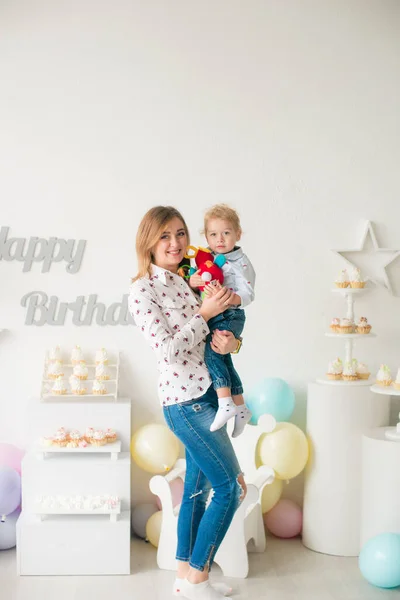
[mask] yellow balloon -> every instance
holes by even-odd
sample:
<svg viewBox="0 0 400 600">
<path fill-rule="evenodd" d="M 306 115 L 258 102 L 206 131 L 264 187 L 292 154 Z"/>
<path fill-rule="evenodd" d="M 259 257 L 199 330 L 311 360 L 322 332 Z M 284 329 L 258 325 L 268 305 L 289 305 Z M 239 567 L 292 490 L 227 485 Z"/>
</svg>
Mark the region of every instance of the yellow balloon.
<svg viewBox="0 0 400 600">
<path fill-rule="evenodd" d="M 276 478 L 272 484 L 266 485 L 264 486 L 262 494 L 262 514 L 266 513 L 270 510 L 275 506 L 279 500 L 281 496 L 283 487 L 283 481 Z"/>
<path fill-rule="evenodd" d="M 132 457 L 138 466 L 144 470 L 153 474 L 164 473 L 172 468 L 176 461 L 179 455 L 179 444 L 178 440 L 170 430 L 165 426 L 160 424 L 150 424 L 142 427 L 134 434 L 131 440 L 131 453 Z"/>
<path fill-rule="evenodd" d="M 160 537 L 162 520 L 162 511 L 158 511 L 151 516 L 148 520 L 146 526 L 146 537 L 153 546 L 157 548 L 158 546 Z"/>
<path fill-rule="evenodd" d="M 267 433 L 261 436 L 257 446 L 257 454 L 260 462 L 273 468 L 278 479 L 287 480 L 297 476 L 304 468 L 308 460 L 309 450 L 306 436 L 298 427 L 291 423 L 281 422 L 276 427 L 271 433 Z"/>
</svg>

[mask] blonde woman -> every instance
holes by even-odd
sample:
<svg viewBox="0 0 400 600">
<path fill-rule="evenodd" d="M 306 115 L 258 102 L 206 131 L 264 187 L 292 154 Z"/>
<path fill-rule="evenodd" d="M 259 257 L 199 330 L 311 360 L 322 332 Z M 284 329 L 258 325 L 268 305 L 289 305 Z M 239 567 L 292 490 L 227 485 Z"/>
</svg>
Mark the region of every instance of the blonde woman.
<svg viewBox="0 0 400 600">
<path fill-rule="evenodd" d="M 204 361 L 205 338 L 209 332 L 207 321 L 226 310 L 233 292 L 224 288 L 201 302 L 178 272 L 189 242 L 189 232 L 182 215 L 173 207 L 158 206 L 149 210 L 140 223 L 137 234 L 136 247 L 139 271 L 130 288 L 129 307 L 135 322 L 156 354 L 159 374 L 158 391 L 166 423 L 185 446 L 186 456 L 186 471 L 184 492 L 178 520 L 177 575 L 173 592 L 191 600 L 221 600 L 229 588 L 212 586 L 209 581 L 209 572 L 216 553 L 246 492 L 243 476 L 225 427 L 211 433 L 210 428 L 218 409 L 218 399 Z M 215 331 L 212 340 L 212 347 L 215 352 L 224 354 L 237 350 L 238 344 L 232 333 Z M 211 488 L 215 492 L 206 511 L 206 504 Z"/>
</svg>

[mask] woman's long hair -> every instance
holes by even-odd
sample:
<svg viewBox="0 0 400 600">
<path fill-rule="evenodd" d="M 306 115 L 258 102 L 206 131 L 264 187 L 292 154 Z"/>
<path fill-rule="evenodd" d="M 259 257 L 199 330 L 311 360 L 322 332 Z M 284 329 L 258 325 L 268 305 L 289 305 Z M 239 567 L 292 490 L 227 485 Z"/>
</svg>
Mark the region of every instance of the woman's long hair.
<svg viewBox="0 0 400 600">
<path fill-rule="evenodd" d="M 189 233 L 186 223 L 180 212 L 172 206 L 157 206 L 150 209 L 144 216 L 138 228 L 136 239 L 136 249 L 138 264 L 138 273 L 132 280 L 132 282 L 142 277 L 151 276 L 151 264 L 153 261 L 153 255 L 152 251 L 159 240 L 168 223 L 175 217 L 181 220 L 187 236 L 188 244 L 190 244 Z"/>
</svg>

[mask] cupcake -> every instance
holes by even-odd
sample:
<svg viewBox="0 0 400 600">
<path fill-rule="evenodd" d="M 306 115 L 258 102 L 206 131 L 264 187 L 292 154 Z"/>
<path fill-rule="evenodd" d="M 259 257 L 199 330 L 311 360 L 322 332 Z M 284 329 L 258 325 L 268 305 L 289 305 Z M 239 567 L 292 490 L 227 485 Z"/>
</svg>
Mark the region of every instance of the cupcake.
<svg viewBox="0 0 400 600">
<path fill-rule="evenodd" d="M 78 364 L 82 361 L 84 361 L 84 356 L 80 346 L 76 345 L 73 349 L 71 353 L 71 361 L 72 365 L 74 365 Z"/>
<path fill-rule="evenodd" d="M 354 361 L 354 360 L 350 362 L 346 362 L 343 370 L 343 374 L 342 376 L 343 380 L 348 381 L 356 381 L 358 378 L 356 361 Z"/>
<path fill-rule="evenodd" d="M 361 272 L 359 268 L 355 268 L 353 271 L 352 275 L 350 278 L 350 284 L 351 288 L 364 288 L 366 283 L 363 279 L 361 275 Z"/>
<path fill-rule="evenodd" d="M 56 360 L 56 361 L 49 363 L 47 371 L 47 377 L 50 379 L 56 379 L 60 376 L 64 375 L 62 364 L 60 360 Z"/>
<path fill-rule="evenodd" d="M 359 378 L 360 379 L 368 380 L 366 379 L 368 379 L 370 375 L 370 371 L 366 364 L 364 363 L 358 363 L 356 371 Z"/>
<path fill-rule="evenodd" d="M 112 443 L 116 441 L 117 440 L 117 436 L 116 432 L 112 429 L 108 428 L 105 433 L 107 443 Z"/>
<path fill-rule="evenodd" d="M 357 333 L 363 334 L 367 334 L 370 333 L 372 327 L 368 322 L 367 318 L 365 317 L 360 317 L 360 319 L 356 327 Z"/>
<path fill-rule="evenodd" d="M 106 364 L 108 363 L 108 359 L 107 350 L 104 348 L 100 348 L 100 349 L 96 351 L 95 360 L 96 365 L 101 363 Z"/>
<path fill-rule="evenodd" d="M 68 437 L 63 427 L 62 427 L 58 429 L 53 437 L 53 445 L 60 447 L 64 447 L 67 445 L 68 441 Z"/>
<path fill-rule="evenodd" d="M 86 394 L 86 389 L 83 384 L 81 379 L 74 375 L 71 375 L 69 379 L 72 394 L 77 395 L 82 395 Z"/>
<path fill-rule="evenodd" d="M 340 320 L 339 333 L 344 334 L 349 334 L 353 333 L 354 329 L 354 323 L 352 319 L 347 318 L 343 318 Z"/>
<path fill-rule="evenodd" d="M 340 358 L 336 358 L 335 360 L 329 363 L 327 375 L 328 379 L 333 380 L 341 380 L 342 378 L 343 366 L 342 360 Z"/>
<path fill-rule="evenodd" d="M 93 437 L 94 433 L 94 429 L 92 427 L 88 427 L 85 432 L 85 434 L 84 439 L 85 439 L 87 443 L 91 443 L 91 441 Z"/>
<path fill-rule="evenodd" d="M 339 333 L 340 323 L 340 319 L 338 318 L 333 318 L 329 327 L 332 333 Z"/>
<path fill-rule="evenodd" d="M 376 383 L 379 385 L 386 386 L 390 386 L 392 382 L 391 374 L 389 366 L 382 363 L 376 377 Z"/>
<path fill-rule="evenodd" d="M 94 431 L 93 436 L 91 439 L 91 444 L 94 446 L 102 446 L 107 444 L 107 441 L 105 433 L 101 430 L 98 430 Z"/>
<path fill-rule="evenodd" d="M 62 362 L 61 350 L 59 346 L 57 346 L 55 347 L 50 349 L 48 354 L 48 358 L 49 362 L 59 361 Z"/>
<path fill-rule="evenodd" d="M 80 361 L 79 364 L 76 364 L 73 369 L 73 375 L 82 380 L 86 380 L 88 377 L 88 369 L 86 366 L 85 361 Z"/>
<path fill-rule="evenodd" d="M 97 380 L 94 380 L 92 389 L 92 393 L 98 395 L 102 395 L 107 393 L 107 389 L 103 381 L 99 380 L 95 379 Z"/>
<path fill-rule="evenodd" d="M 80 443 L 80 442 L 84 441 L 84 436 L 82 436 L 80 432 L 76 429 L 73 429 L 69 434 L 69 440 L 68 447 L 78 447 Z"/>
<path fill-rule="evenodd" d="M 66 385 L 64 379 L 62 375 L 61 375 L 59 376 L 58 376 L 53 385 L 51 392 L 56 395 L 61 395 L 66 394 L 67 390 Z"/>
<path fill-rule="evenodd" d="M 335 282 L 336 286 L 340 288 L 347 288 L 350 284 L 350 283 L 346 269 L 343 269 Z"/>
<path fill-rule="evenodd" d="M 108 367 L 103 363 L 100 363 L 96 365 L 95 378 L 99 380 L 108 380 L 110 379 L 110 375 Z"/>
<path fill-rule="evenodd" d="M 397 372 L 397 375 L 395 381 L 393 383 L 394 388 L 398 390 L 400 390 L 400 367 Z"/>
<path fill-rule="evenodd" d="M 45 447 L 49 447 L 53 445 L 53 438 L 51 437 L 42 437 L 41 440 L 41 445 Z"/>
</svg>

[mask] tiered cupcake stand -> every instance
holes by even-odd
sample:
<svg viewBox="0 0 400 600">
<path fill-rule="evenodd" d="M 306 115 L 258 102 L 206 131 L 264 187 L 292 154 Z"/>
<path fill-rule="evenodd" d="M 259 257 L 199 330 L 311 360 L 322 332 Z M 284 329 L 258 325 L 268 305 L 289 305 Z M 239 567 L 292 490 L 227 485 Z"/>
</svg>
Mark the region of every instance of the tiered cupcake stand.
<svg viewBox="0 0 400 600">
<path fill-rule="evenodd" d="M 97 575 L 130 573 L 130 475 L 131 463 L 129 449 L 130 442 L 131 404 L 129 399 L 117 397 L 117 380 L 111 394 L 97 397 L 86 395 L 71 397 L 67 395 L 53 396 L 47 391 L 39 398 L 33 399 L 29 408 L 29 428 L 30 448 L 22 462 L 22 512 L 17 524 L 17 566 L 19 575 Z M 57 448 L 53 446 L 42 446 L 41 437 L 52 435 L 61 425 L 67 430 L 77 429 L 84 434 L 87 427 L 105 430 L 109 428 L 116 430 L 118 438 L 116 442 L 98 447 L 89 446 L 85 448 Z M 113 505 L 100 507 L 92 504 L 87 507 L 69 505 L 64 502 L 52 504 L 44 503 L 42 498 L 52 499 L 81 498 L 115 498 Z M 116 353 L 109 362 L 119 364 Z"/>
<path fill-rule="evenodd" d="M 372 428 L 389 425 L 390 397 L 374 394 L 371 390 L 371 381 L 361 379 L 353 382 L 339 381 L 332 381 L 326 378 L 320 378 L 308 386 L 307 417 L 307 430 L 310 446 L 310 459 L 306 469 L 303 517 L 303 544 L 312 550 L 323 553 L 342 556 L 358 556 L 360 546 L 360 498 L 362 463 L 362 434 Z M 327 337 L 345 340 L 345 362 L 352 362 L 354 340 L 366 340 L 374 338 L 374 334 L 345 334 L 327 333 Z M 333 291 L 343 295 L 347 302 L 347 317 L 354 320 L 354 301 L 357 296 L 368 292 L 368 289 L 338 288 Z"/>
</svg>

